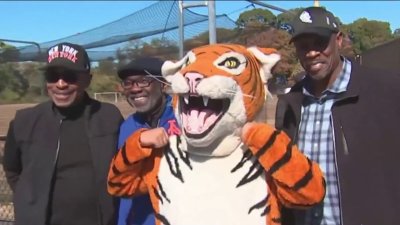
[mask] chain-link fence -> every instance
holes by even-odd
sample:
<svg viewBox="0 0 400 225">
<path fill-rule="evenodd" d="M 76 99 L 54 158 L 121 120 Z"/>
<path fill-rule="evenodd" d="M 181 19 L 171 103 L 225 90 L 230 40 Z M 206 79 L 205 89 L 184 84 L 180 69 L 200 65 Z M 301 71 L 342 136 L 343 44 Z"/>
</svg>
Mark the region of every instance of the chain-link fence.
<svg viewBox="0 0 400 225">
<path fill-rule="evenodd" d="M 0 165 L 0 225 L 11 225 L 14 220 L 14 214 L 12 200 L 12 192 L 6 180 L 2 165 Z M 2 162 L 3 155 L 4 149 L 4 136 L 0 136 L 0 162 Z"/>
</svg>

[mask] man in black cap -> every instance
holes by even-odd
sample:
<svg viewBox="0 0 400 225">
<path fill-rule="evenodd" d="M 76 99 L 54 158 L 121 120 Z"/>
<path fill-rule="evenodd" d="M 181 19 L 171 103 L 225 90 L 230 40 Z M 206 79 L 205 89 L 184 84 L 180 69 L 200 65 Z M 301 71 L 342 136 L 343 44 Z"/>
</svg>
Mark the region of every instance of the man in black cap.
<svg viewBox="0 0 400 225">
<path fill-rule="evenodd" d="M 285 210 L 283 214 L 283 224 L 299 225 L 308 224 L 340 225 L 365 224 L 398 224 L 398 212 L 400 212 L 400 182 L 398 178 L 399 164 L 398 137 L 400 133 L 400 110 L 399 97 L 400 76 L 386 72 L 360 66 L 341 55 L 339 51 L 343 40 L 343 35 L 339 28 L 339 23 L 331 12 L 319 7 L 310 7 L 301 11 L 292 22 L 293 34 L 291 41 L 294 45 L 299 60 L 306 73 L 305 78 L 294 86 L 289 93 L 280 97 L 278 105 L 283 114 L 276 123 L 277 128 L 286 131 L 297 145 L 312 160 L 318 162 L 325 175 L 327 191 L 324 201 L 318 206 L 306 211 L 300 210 Z"/>
<path fill-rule="evenodd" d="M 112 157 L 116 151 L 119 127 L 123 119 L 121 114 L 115 106 L 107 103 L 101 103 L 90 98 L 85 90 L 89 85 L 91 80 L 89 56 L 83 47 L 70 43 L 61 43 L 49 48 L 47 55 L 47 64 L 44 68 L 44 73 L 48 94 L 51 100 L 17 112 L 15 118 L 10 124 L 5 145 L 4 160 L 3 164 L 7 179 L 14 193 L 15 225 L 109 225 L 116 224 L 116 212 L 117 200 L 108 195 L 106 184 L 108 168 Z"/>
<path fill-rule="evenodd" d="M 168 143 L 168 135 L 179 133 L 171 102 L 171 97 L 165 93 L 165 89 L 168 85 L 161 75 L 161 69 L 164 62 L 158 58 L 146 57 L 142 57 L 134 60 L 118 69 L 118 77 L 122 80 L 121 85 L 125 96 L 136 112 L 127 118 L 120 128 L 119 145 L 120 150 L 118 154 L 126 156 L 126 151 L 135 151 L 135 149 L 129 148 L 124 145 L 126 139 L 140 129 L 145 129 L 140 136 L 140 145 L 144 146 L 161 147 Z M 154 225 L 155 221 L 149 196 L 147 194 L 133 198 L 125 198 L 121 199 L 119 214 L 118 225 Z M 111 165 L 110 170 L 115 170 L 114 160 Z M 115 185 L 109 182 L 109 190 Z M 135 163 L 125 159 L 130 163 Z"/>
</svg>

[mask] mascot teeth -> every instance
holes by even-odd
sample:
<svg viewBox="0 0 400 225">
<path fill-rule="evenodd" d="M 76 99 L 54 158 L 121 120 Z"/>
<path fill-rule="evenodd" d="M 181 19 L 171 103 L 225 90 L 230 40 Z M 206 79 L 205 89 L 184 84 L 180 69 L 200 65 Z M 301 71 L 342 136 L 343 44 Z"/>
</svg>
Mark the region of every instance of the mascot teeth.
<svg viewBox="0 0 400 225">
<path fill-rule="evenodd" d="M 188 106 L 189 102 L 189 96 L 187 95 L 182 96 L 184 97 L 184 101 Z"/>
<path fill-rule="evenodd" d="M 203 103 L 205 107 L 207 107 L 209 99 L 208 97 L 204 96 L 203 97 Z"/>
</svg>

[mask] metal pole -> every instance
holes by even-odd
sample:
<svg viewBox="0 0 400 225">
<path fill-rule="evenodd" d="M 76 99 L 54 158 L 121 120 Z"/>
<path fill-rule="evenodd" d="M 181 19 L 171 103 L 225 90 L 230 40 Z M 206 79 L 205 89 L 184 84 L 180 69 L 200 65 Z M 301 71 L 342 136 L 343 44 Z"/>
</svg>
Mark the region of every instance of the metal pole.
<svg viewBox="0 0 400 225">
<path fill-rule="evenodd" d="M 39 43 L 30 41 L 13 40 L 7 39 L 0 39 L 0 41 L 11 42 L 18 43 L 22 43 L 35 45 L 38 49 L 38 52 L 37 61 L 41 61 L 41 48 Z M 44 76 L 41 81 L 42 81 L 41 96 L 44 96 L 45 92 L 45 81 Z"/>
<path fill-rule="evenodd" d="M 179 8 L 179 42 L 179 58 L 181 58 L 183 57 L 184 47 L 184 31 L 183 26 L 184 26 L 183 9 L 183 0 L 179 0 L 178 2 Z"/>
<path fill-rule="evenodd" d="M 214 44 L 217 42 L 216 39 L 216 15 L 215 6 L 215 2 L 214 0 L 210 0 L 209 2 L 208 0 L 208 6 L 209 24 L 209 42 L 210 44 Z"/>
<path fill-rule="evenodd" d="M 41 53 L 41 51 L 40 44 L 36 42 L 28 41 L 17 40 L 5 39 L 0 39 L 0 41 L 5 42 L 10 42 L 19 43 L 30 44 L 35 45 L 38 49 L 38 58 L 40 57 Z M 40 59 L 39 60 L 40 62 Z"/>
<path fill-rule="evenodd" d="M 282 8 L 277 7 L 269 4 L 265 3 L 255 0 L 246 0 L 249 2 L 265 7 L 278 11 L 283 12 L 292 12 L 287 10 L 286 10 Z"/>
</svg>

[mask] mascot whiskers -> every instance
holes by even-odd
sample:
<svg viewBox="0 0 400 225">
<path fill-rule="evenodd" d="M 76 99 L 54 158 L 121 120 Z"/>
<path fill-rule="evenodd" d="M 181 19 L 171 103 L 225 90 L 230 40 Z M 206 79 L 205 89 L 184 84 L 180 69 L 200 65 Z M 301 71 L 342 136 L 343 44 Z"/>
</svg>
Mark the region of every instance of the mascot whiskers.
<svg viewBox="0 0 400 225">
<path fill-rule="evenodd" d="M 113 160 L 109 175 L 109 193 L 118 196 L 132 196 L 148 190 L 156 215 L 156 224 L 173 225 L 240 225 L 281 224 L 281 206 L 303 208 L 319 203 L 323 198 L 325 193 L 324 179 L 318 165 L 306 158 L 291 141 L 286 134 L 261 121 L 265 121 L 265 83 L 271 74 L 271 69 L 280 58 L 276 50 L 268 48 L 247 47 L 231 44 L 217 44 L 199 47 L 190 51 L 178 62 L 167 61 L 162 68 L 164 78 L 170 83 L 170 90 L 174 96 L 174 110 L 181 129 L 180 135 L 169 136 L 169 145 L 162 150 L 145 148 L 137 144 L 142 130 L 135 133 L 128 139 L 124 147 Z"/>
</svg>

